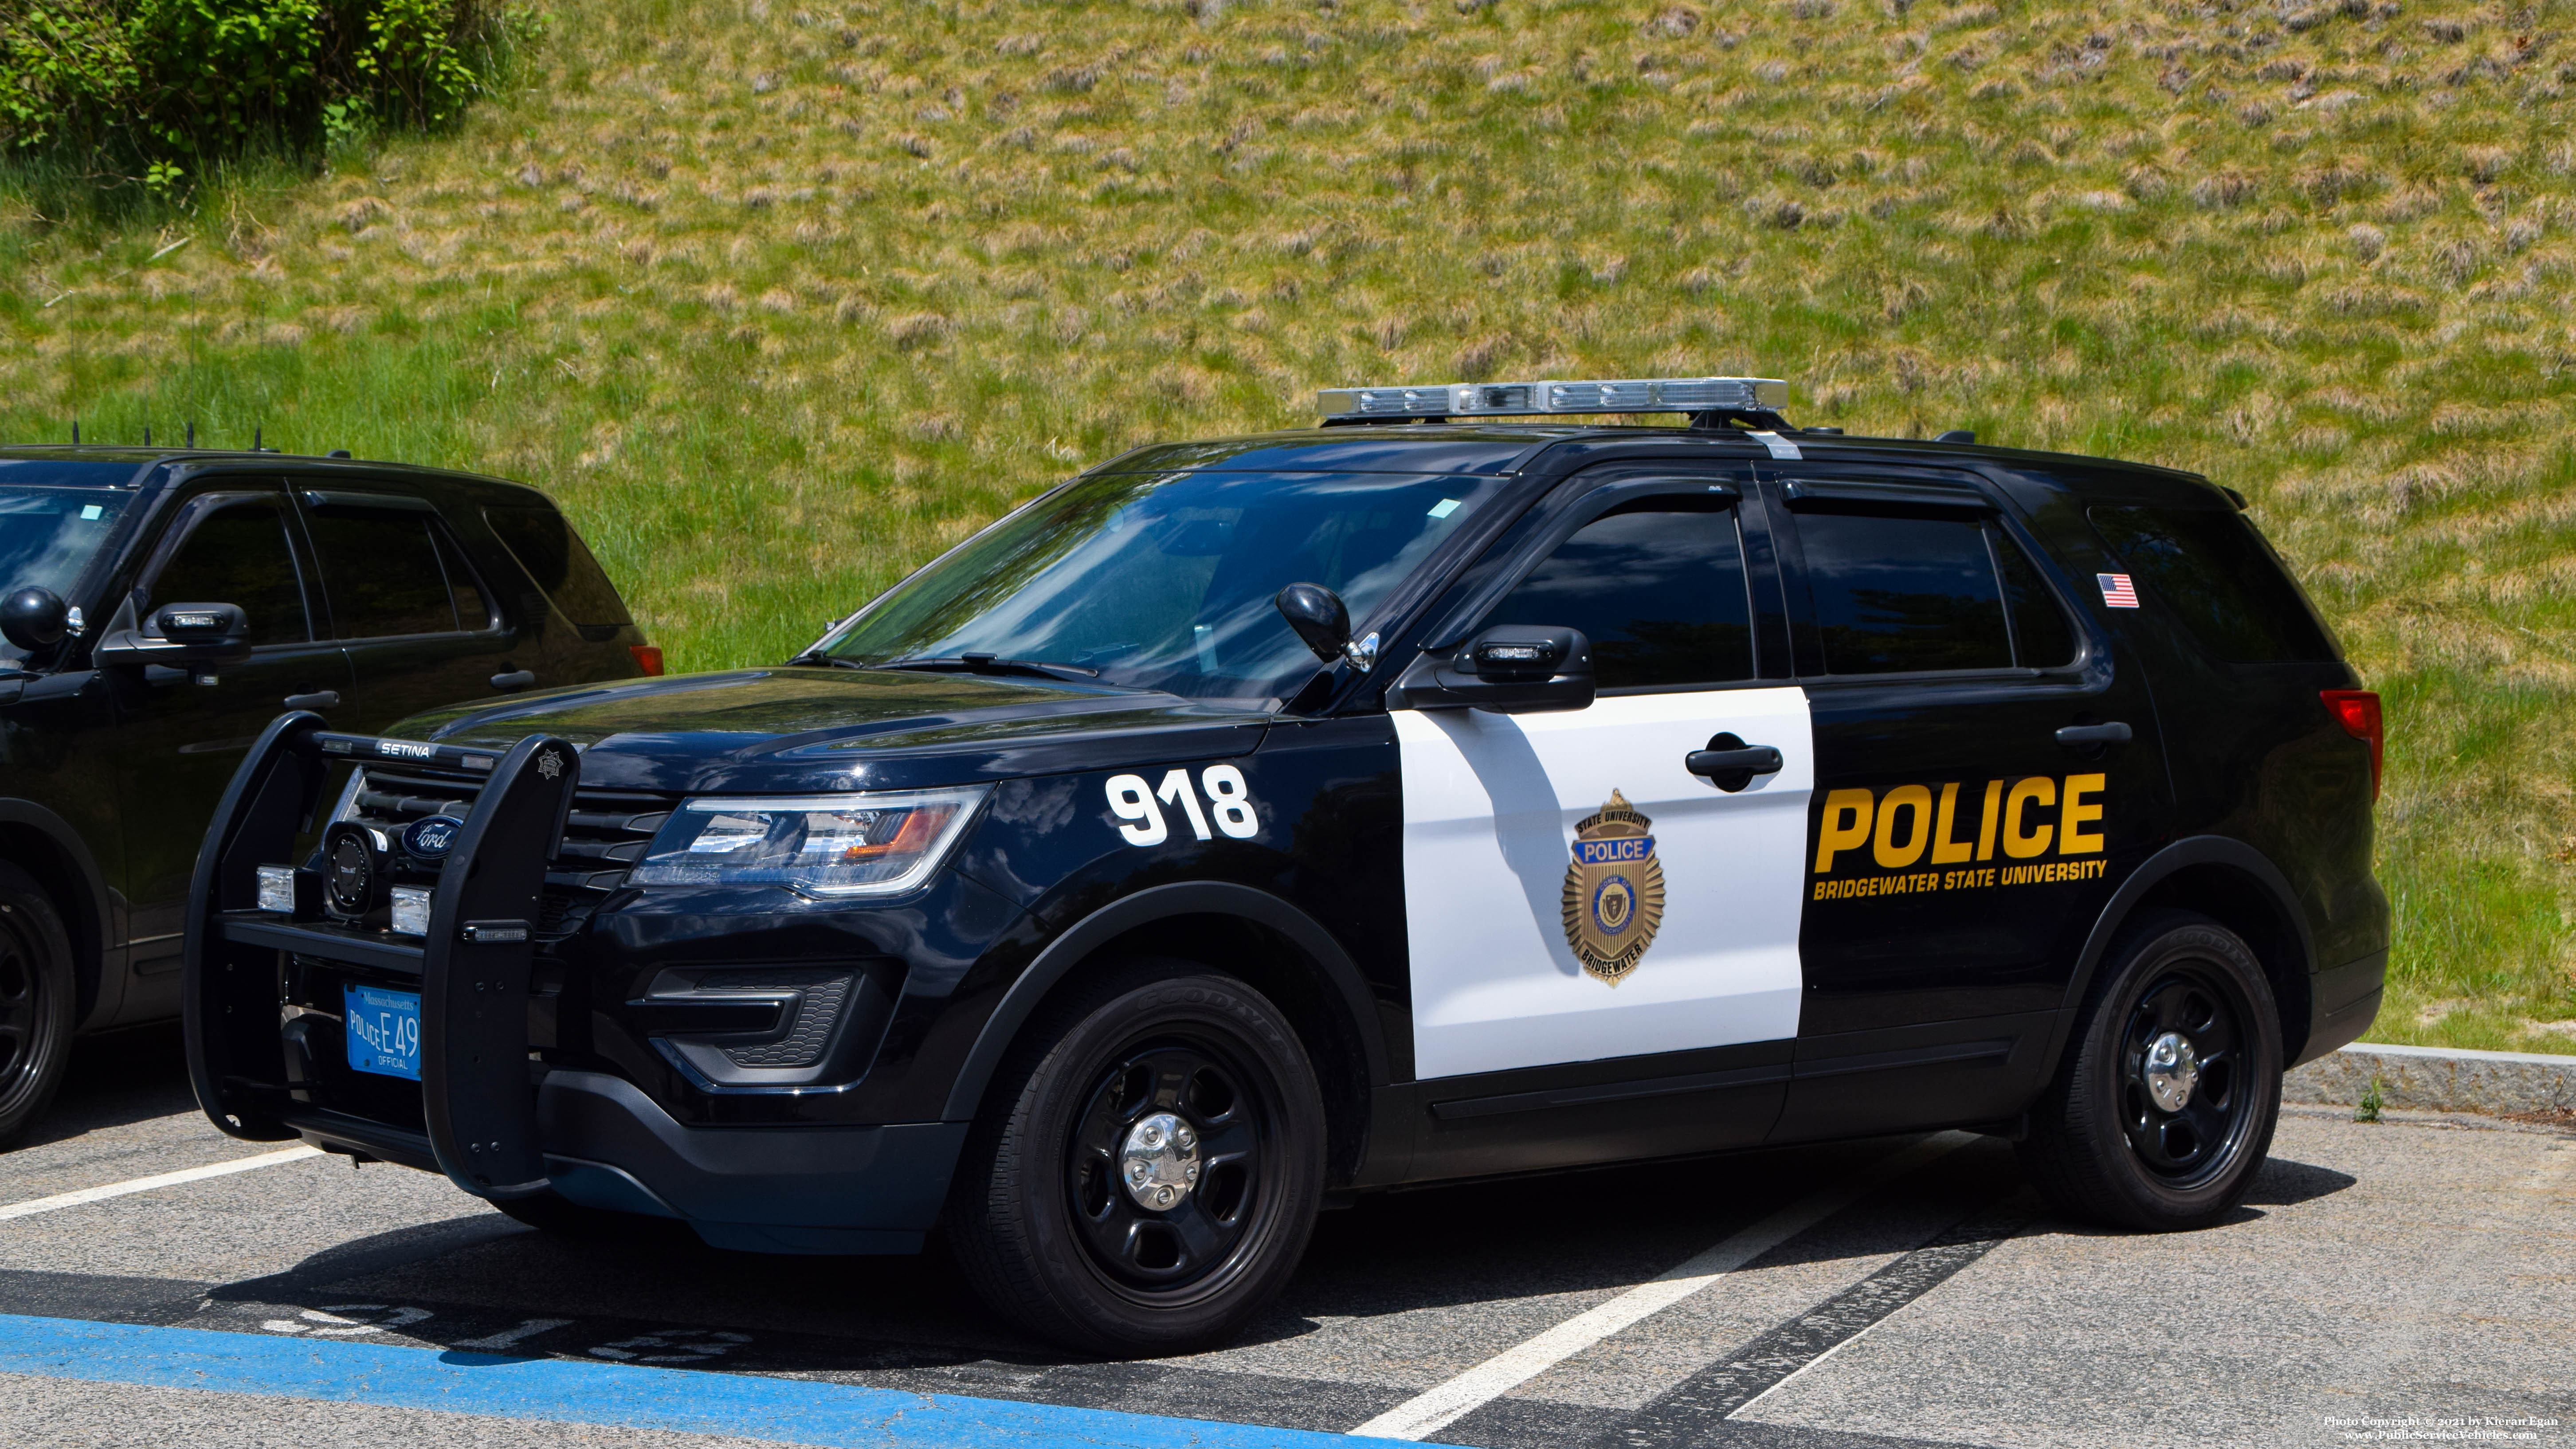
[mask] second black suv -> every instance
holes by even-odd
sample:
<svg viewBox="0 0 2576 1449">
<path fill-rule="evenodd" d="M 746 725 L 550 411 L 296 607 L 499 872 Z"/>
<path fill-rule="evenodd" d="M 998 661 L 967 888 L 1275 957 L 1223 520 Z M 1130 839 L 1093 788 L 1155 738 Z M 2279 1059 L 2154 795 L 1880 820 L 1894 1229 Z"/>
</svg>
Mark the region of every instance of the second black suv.
<svg viewBox="0 0 2576 1449">
<path fill-rule="evenodd" d="M 182 915 L 199 839 L 244 751 L 280 709 L 314 710 L 342 728 L 368 729 L 434 706 L 547 685 L 659 674 L 660 662 L 578 536 L 543 494 L 508 482 L 414 468 L 271 453 L 174 452 L 97 447 L 0 449 L 0 864 L 0 1144 L 18 1136 L 53 1094 L 73 1034 L 177 1017 Z"/>
</svg>

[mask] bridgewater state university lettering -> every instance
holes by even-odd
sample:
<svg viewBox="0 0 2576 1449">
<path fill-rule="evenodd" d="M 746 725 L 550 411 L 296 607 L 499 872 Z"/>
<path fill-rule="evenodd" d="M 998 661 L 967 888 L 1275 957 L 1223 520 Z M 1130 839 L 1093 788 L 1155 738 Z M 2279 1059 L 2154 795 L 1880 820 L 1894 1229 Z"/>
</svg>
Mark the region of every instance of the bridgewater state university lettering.
<svg viewBox="0 0 2576 1449">
<path fill-rule="evenodd" d="M 1845 899 L 1963 889 L 1990 888 L 2091 879 L 2104 875 L 2108 863 L 2101 859 L 2074 861 L 2050 861 L 2037 864 L 1820 880 L 1814 883 L 1813 900 Z"/>
<path fill-rule="evenodd" d="M 1828 877 L 1866 860 L 1883 870 L 1910 873 L 1817 881 L 1812 899 L 1823 900 L 2091 879 L 2102 874 L 2104 861 L 2067 861 L 2062 856 L 2100 856 L 2104 850 L 2104 773 L 1989 780 L 1971 795 L 1960 782 L 1900 785 L 1880 794 L 1865 788 L 1834 789 L 1826 797 L 1819 816 L 1813 874 Z M 1993 861 L 1999 852 L 2009 862 L 2062 857 L 2037 865 L 2002 865 L 1978 869 L 1915 871 L 1917 865 L 1950 866 Z"/>
</svg>

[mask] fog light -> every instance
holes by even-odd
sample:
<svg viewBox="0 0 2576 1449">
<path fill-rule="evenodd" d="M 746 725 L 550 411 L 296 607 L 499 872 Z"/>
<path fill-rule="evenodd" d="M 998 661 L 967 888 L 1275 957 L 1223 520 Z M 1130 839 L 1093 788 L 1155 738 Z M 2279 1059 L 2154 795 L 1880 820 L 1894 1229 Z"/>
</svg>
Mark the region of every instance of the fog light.
<svg viewBox="0 0 2576 1449">
<path fill-rule="evenodd" d="M 257 884 L 257 906 L 260 910 L 292 915 L 295 905 L 295 869 L 288 865 L 261 865 L 256 868 Z"/>
<path fill-rule="evenodd" d="M 433 891 L 419 887 L 394 886 L 390 892 L 390 930 L 396 933 L 425 937 L 429 927 Z"/>
</svg>

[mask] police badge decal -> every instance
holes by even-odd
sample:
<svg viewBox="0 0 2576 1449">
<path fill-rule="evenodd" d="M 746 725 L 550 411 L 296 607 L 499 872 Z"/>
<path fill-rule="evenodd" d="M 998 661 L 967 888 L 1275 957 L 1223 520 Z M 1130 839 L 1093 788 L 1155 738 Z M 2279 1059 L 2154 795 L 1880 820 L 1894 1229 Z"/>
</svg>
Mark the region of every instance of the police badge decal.
<svg viewBox="0 0 2576 1449">
<path fill-rule="evenodd" d="M 1563 924 L 1569 947 L 1588 973 L 1614 987 L 1632 970 L 1654 939 L 1664 908 L 1664 882 L 1649 821 L 1616 790 L 1599 812 L 1578 822 L 1562 898 Z"/>
</svg>

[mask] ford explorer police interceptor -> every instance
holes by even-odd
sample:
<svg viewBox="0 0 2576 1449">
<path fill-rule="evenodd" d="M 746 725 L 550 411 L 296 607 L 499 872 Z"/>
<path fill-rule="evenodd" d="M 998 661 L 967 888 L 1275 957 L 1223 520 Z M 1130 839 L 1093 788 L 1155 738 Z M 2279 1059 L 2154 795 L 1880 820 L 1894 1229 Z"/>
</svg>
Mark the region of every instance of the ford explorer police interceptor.
<svg viewBox="0 0 2576 1449">
<path fill-rule="evenodd" d="M 2378 1009 L 2390 914 L 2369 869 L 2379 710 L 2234 495 L 2195 476 L 2130 463 L 1789 428 L 1773 380 L 1692 378 L 1327 391 L 1322 429 L 1141 449 L 1048 492 L 929 564 L 781 667 L 572 687 L 420 715 L 381 738 L 287 714 L 254 747 L 204 844 L 187 927 L 188 1048 L 199 1100 L 224 1131 L 437 1171 L 523 1221 L 574 1233 L 660 1216 L 724 1247 L 786 1253 L 910 1252 L 938 1228 L 992 1306 L 1032 1331 L 1095 1353 L 1162 1352 L 1224 1336 L 1294 1270 L 1318 1208 L 1398 1185 L 1959 1125 L 2003 1133 L 2063 1210 L 2138 1230 L 2208 1224 L 2236 1205 L 2269 1147 L 2284 1069 L 2355 1038 Z M 1549 422 L 1549 414 L 1684 413 L 1682 427 Z"/>
</svg>

